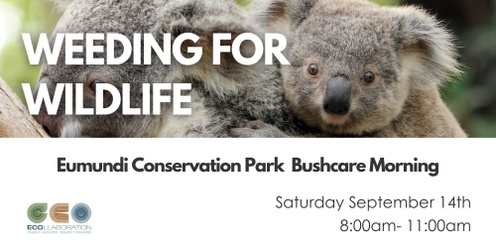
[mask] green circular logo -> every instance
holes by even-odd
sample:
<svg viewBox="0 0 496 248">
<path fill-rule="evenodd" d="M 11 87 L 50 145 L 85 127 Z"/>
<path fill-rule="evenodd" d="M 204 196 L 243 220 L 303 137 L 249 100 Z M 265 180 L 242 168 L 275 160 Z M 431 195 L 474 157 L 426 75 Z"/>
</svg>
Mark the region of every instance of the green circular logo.
<svg viewBox="0 0 496 248">
<path fill-rule="evenodd" d="M 46 219 L 47 215 L 46 213 L 47 209 L 47 204 L 45 203 L 33 203 L 28 209 L 28 210 L 27 214 L 29 219 L 34 223 L 40 223 L 44 221 Z"/>
</svg>

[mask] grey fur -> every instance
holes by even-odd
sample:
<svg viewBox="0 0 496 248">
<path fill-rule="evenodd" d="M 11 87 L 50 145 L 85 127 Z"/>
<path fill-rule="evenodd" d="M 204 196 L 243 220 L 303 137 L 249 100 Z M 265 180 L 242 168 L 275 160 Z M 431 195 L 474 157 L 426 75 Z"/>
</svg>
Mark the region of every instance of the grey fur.
<svg viewBox="0 0 496 248">
<path fill-rule="evenodd" d="M 211 58 L 211 37 L 213 32 L 226 32 L 236 34 L 247 32 L 262 34 L 264 30 L 248 17 L 245 11 L 231 0 L 212 1 L 208 0 L 176 0 L 172 1 L 160 0 L 73 0 L 65 9 L 64 13 L 53 33 L 86 32 L 106 33 L 111 32 L 124 34 L 131 39 L 133 33 L 152 33 L 159 37 L 165 32 L 171 33 L 173 37 L 185 32 L 193 32 L 201 37 L 199 43 L 204 49 L 202 61 L 192 66 L 184 66 L 173 60 L 172 65 L 162 65 L 155 57 L 151 66 L 134 66 L 131 62 L 118 66 L 67 66 L 60 63 L 56 66 L 43 65 L 39 82 L 44 82 L 53 88 L 54 83 L 81 82 L 87 83 L 95 78 L 119 86 L 123 83 L 132 83 L 132 107 L 141 107 L 141 94 L 140 87 L 142 82 L 192 83 L 192 116 L 174 116 L 170 107 L 164 108 L 161 116 L 124 116 L 118 112 L 109 116 L 63 116 L 63 106 L 57 116 L 49 116 L 44 112 L 35 117 L 51 131 L 52 136 L 60 136 L 63 130 L 72 136 L 148 137 L 217 137 L 242 136 L 242 130 L 230 128 L 248 126 L 250 120 L 259 120 L 271 124 L 289 133 L 298 129 L 294 123 L 289 107 L 285 104 L 280 75 L 276 66 L 267 66 L 260 64 L 249 67 L 240 65 L 231 59 L 230 54 L 224 55 L 221 66 L 213 66 Z M 248 54 L 252 49 L 248 43 L 241 49 Z M 90 103 L 94 101 L 89 95 L 86 100 Z"/>
<path fill-rule="evenodd" d="M 347 136 L 396 137 L 467 137 L 464 132 L 441 98 L 439 89 L 447 79 L 460 73 L 457 55 L 452 36 L 434 17 L 417 7 L 382 7 L 364 0 L 256 0 L 251 7 L 253 15 L 270 30 L 282 30 L 286 33 L 289 43 L 286 55 L 292 65 L 282 67 L 282 72 L 286 97 L 295 113 L 303 122 L 327 135 Z M 324 110 L 324 100 L 327 84 L 335 77 L 350 81 L 351 91 L 349 111 L 346 115 L 330 114 Z M 308 75 L 307 69 L 312 62 L 320 68 L 317 76 Z M 371 84 L 364 82 L 364 74 L 370 71 L 377 75 Z"/>
</svg>

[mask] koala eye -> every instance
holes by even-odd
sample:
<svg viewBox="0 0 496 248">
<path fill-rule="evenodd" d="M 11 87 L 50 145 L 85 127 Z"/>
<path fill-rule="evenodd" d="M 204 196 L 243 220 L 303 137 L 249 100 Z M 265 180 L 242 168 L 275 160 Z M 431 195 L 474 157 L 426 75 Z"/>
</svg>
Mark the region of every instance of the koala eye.
<svg viewBox="0 0 496 248">
<path fill-rule="evenodd" d="M 308 67 L 308 73 L 313 76 L 314 76 L 318 75 L 319 71 L 319 69 L 318 65 L 314 64 L 310 64 Z"/>
<path fill-rule="evenodd" d="M 375 80 L 375 75 L 374 73 L 369 71 L 370 72 L 366 72 L 364 75 L 364 81 L 368 84 L 370 84 L 374 82 Z"/>
<path fill-rule="evenodd" d="M 96 92 L 96 84 L 99 84 L 104 82 L 102 81 L 97 79 L 92 81 L 91 81 L 89 85 L 88 86 L 90 90 L 94 93 Z"/>
</svg>

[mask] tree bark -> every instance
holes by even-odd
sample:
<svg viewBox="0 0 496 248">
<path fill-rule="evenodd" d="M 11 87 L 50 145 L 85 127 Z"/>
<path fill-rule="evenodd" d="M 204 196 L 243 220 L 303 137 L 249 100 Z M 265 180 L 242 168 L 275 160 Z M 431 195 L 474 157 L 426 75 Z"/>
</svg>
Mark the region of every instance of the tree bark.
<svg viewBox="0 0 496 248">
<path fill-rule="evenodd" d="M 41 125 L 32 117 L 27 109 L 18 97 L 4 81 L 0 77 L 0 138 L 32 138 L 49 137 L 46 133 Z"/>
</svg>

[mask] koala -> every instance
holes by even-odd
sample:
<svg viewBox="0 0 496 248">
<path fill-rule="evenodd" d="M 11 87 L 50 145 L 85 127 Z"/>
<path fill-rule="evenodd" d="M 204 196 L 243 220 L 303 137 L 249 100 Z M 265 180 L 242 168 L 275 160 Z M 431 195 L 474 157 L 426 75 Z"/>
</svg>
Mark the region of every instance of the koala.
<svg viewBox="0 0 496 248">
<path fill-rule="evenodd" d="M 129 83 L 131 87 L 130 95 L 132 107 L 141 107 L 143 94 L 141 86 L 144 82 L 191 83 L 192 87 L 190 92 L 192 115 L 186 116 L 174 116 L 169 105 L 162 106 L 161 115 L 123 115 L 121 110 L 107 116 L 85 115 L 64 115 L 64 104 L 60 107 L 57 115 L 48 115 L 45 106 L 35 117 L 53 137 L 237 137 L 236 128 L 248 125 L 255 119 L 274 126 L 286 133 L 295 134 L 301 130 L 285 100 L 280 73 L 276 66 L 266 66 L 260 63 L 253 66 L 244 66 L 236 62 L 231 53 L 223 53 L 220 65 L 212 65 L 212 33 L 231 33 L 233 38 L 242 33 L 249 32 L 262 36 L 263 29 L 240 7 L 232 0 L 211 1 L 207 0 L 76 0 L 55 1 L 63 13 L 50 39 L 52 43 L 56 33 L 120 33 L 132 40 L 134 33 L 153 33 L 160 44 L 164 33 L 170 33 L 173 40 L 185 32 L 197 34 L 201 39 L 195 43 L 183 44 L 182 51 L 184 56 L 188 57 L 187 46 L 195 45 L 203 48 L 203 55 L 199 63 L 187 66 L 180 64 L 173 57 L 170 65 L 163 65 L 154 53 L 151 66 L 135 65 L 130 61 L 118 66 L 105 65 L 101 66 L 73 65 L 65 65 L 62 60 L 65 56 L 63 47 L 57 65 L 43 64 L 38 83 L 47 85 L 51 95 L 57 83 L 82 83 L 84 87 L 84 103 L 86 107 L 95 107 L 95 86 L 100 83 L 109 83 L 120 89 L 122 83 Z M 241 53 L 248 56 L 253 52 L 253 45 L 245 41 L 241 46 Z M 116 46 L 115 54 L 122 54 L 123 46 Z M 104 45 L 104 41 L 96 40 L 94 45 Z M 74 41 L 78 45 L 86 45 L 81 41 Z M 84 58 L 86 54 L 82 53 L 78 57 Z M 98 55 L 104 58 L 107 52 Z M 112 100 L 106 98 L 105 102 Z"/>
<path fill-rule="evenodd" d="M 271 30 L 280 30 L 285 33 L 288 40 L 286 56 L 292 65 L 281 67 L 286 100 L 296 116 L 309 127 L 329 136 L 378 137 L 467 137 L 453 115 L 442 100 L 440 90 L 446 80 L 461 73 L 452 36 L 435 18 L 419 8 L 410 6 L 398 7 L 382 7 L 365 0 L 277 0 L 261 1 L 255 0 L 251 6 L 251 14 L 264 26 Z M 269 125 L 262 129 L 269 129 L 278 134 L 277 130 Z"/>
<path fill-rule="evenodd" d="M 59 33 L 118 33 L 130 38 L 136 33 L 148 32 L 156 23 L 158 19 L 156 12 L 159 5 L 157 1 L 151 0 L 135 1 L 127 0 L 123 1 L 79 0 L 52 0 L 57 9 L 63 13 L 50 38 L 50 43 L 53 44 L 55 35 Z M 36 120 L 42 124 L 47 132 L 53 137 L 151 137 L 156 136 L 162 125 L 164 119 L 160 116 L 125 116 L 117 112 L 108 116 L 82 116 L 64 115 L 65 99 L 62 99 L 57 115 L 48 115 L 45 106 L 42 106 L 40 113 L 34 116 Z M 142 98 L 137 85 L 153 79 L 147 75 L 148 69 L 143 66 L 135 66 L 130 62 L 117 66 L 110 66 L 66 65 L 64 59 L 66 50 L 62 47 L 60 56 L 56 65 L 49 65 L 43 60 L 37 85 L 35 87 L 35 96 L 41 84 L 46 84 L 51 94 L 58 83 L 82 83 L 84 87 L 84 103 L 86 107 L 95 107 L 95 86 L 99 83 L 107 83 L 118 86 L 122 83 L 129 83 L 134 86 L 130 97 L 133 106 L 139 106 L 138 98 Z M 116 47 L 116 54 L 122 53 L 123 47 Z M 96 41 L 94 45 L 104 45 L 104 41 Z M 75 45 L 85 45 L 80 41 L 74 41 Z M 79 54 L 78 58 L 84 58 L 86 54 Z M 105 57 L 105 53 L 101 53 L 99 57 Z"/>
<path fill-rule="evenodd" d="M 273 65 L 265 65 L 261 59 L 256 65 L 247 66 L 239 64 L 233 57 L 232 53 L 221 54 L 221 66 L 212 65 L 213 49 L 212 34 L 217 33 L 230 33 L 233 39 L 244 33 L 254 33 L 262 39 L 265 31 L 256 21 L 251 19 L 247 12 L 231 0 L 216 1 L 200 0 L 170 1 L 159 15 L 163 17 L 153 31 L 158 34 L 170 33 L 173 38 L 185 32 L 197 34 L 200 38 L 199 44 L 203 49 L 203 56 L 199 63 L 189 66 L 173 63 L 171 72 L 163 74 L 161 81 L 184 82 L 194 81 L 198 83 L 193 86 L 193 117 L 167 115 L 164 132 L 161 136 L 176 136 L 178 132 L 180 136 L 221 137 L 265 137 L 263 132 L 253 135 L 246 135 L 237 127 L 257 128 L 257 120 L 272 124 L 292 134 L 298 134 L 305 131 L 298 124 L 285 100 L 280 73 L 277 67 L 277 63 Z M 255 47 L 249 42 L 243 42 L 241 46 L 241 52 L 245 57 L 249 57 L 254 53 Z M 228 40 L 223 42 L 231 46 L 234 40 Z M 184 133 L 184 126 L 189 126 L 188 133 Z M 198 126 L 198 120 L 202 120 L 202 124 Z M 275 137 L 285 136 L 281 133 Z"/>
</svg>

